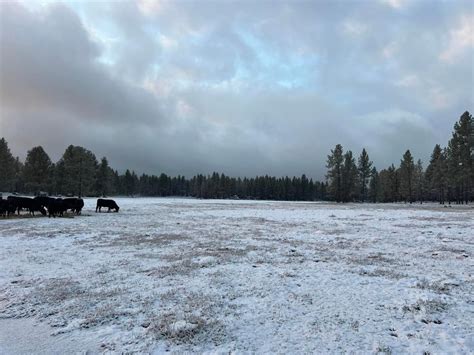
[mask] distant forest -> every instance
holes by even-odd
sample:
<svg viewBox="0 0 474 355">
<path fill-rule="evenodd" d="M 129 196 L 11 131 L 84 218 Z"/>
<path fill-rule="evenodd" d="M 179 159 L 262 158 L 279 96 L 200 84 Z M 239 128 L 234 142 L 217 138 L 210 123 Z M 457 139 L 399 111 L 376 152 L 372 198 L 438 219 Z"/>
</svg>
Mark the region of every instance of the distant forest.
<svg viewBox="0 0 474 355">
<path fill-rule="evenodd" d="M 304 175 L 300 177 L 284 177 L 260 176 L 249 178 L 236 178 L 214 172 L 210 175 L 197 175 L 189 179 L 182 176 L 172 177 L 163 173 L 158 176 L 143 174 L 139 177 L 134 171 L 126 170 L 122 175 L 110 167 L 106 156 L 98 161 L 94 153 L 82 147 L 69 145 L 58 162 L 54 163 L 40 145 L 28 151 L 25 163 L 13 156 L 4 137 L 0 141 L 0 191 L 28 194 L 46 193 L 50 195 L 77 196 L 111 196 L 116 195 L 139 196 L 184 196 L 208 199 L 213 198 L 221 199 L 236 198 L 244 199 L 308 201 L 323 200 L 342 202 L 410 202 L 437 201 L 441 203 L 467 203 L 474 200 L 474 117 L 466 111 L 454 125 L 452 137 L 444 148 L 439 145 L 434 147 L 428 166 L 424 169 L 421 160 L 415 160 L 409 149 L 404 153 L 398 166 L 394 164 L 378 172 L 364 148 L 357 159 L 350 150 L 345 152 L 339 143 L 327 157 L 327 173 L 325 181 L 315 181 Z"/>
</svg>

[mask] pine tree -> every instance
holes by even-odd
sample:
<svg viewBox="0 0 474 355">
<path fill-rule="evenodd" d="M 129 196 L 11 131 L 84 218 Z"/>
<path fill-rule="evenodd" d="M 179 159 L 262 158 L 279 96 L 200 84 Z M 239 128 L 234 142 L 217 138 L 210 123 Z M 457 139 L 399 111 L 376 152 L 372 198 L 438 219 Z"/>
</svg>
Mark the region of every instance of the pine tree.
<svg viewBox="0 0 474 355">
<path fill-rule="evenodd" d="M 379 175 L 376 168 L 374 166 L 371 170 L 370 175 L 370 180 L 368 190 L 368 197 L 371 202 L 374 203 L 378 202 L 380 197 L 380 186 Z"/>
<path fill-rule="evenodd" d="M 425 192 L 425 186 L 426 188 L 425 179 L 425 174 L 423 170 L 423 167 L 422 162 L 419 158 L 415 166 L 414 173 L 414 184 L 415 194 L 416 200 L 420 202 L 421 203 L 423 203 Z"/>
<path fill-rule="evenodd" d="M 329 191 L 333 199 L 338 202 L 343 202 L 342 187 L 342 183 L 343 161 L 344 160 L 343 153 L 343 149 L 341 145 L 337 144 L 334 150 L 331 150 L 331 154 L 327 158 L 327 164 L 326 166 L 328 170 L 326 177 L 328 181 L 329 187 Z"/>
<path fill-rule="evenodd" d="M 111 179 L 111 170 L 109 166 L 108 161 L 106 157 L 103 157 L 97 171 L 96 178 L 96 190 L 99 195 L 104 197 L 107 196 L 110 191 Z"/>
<path fill-rule="evenodd" d="M 127 169 L 124 176 L 124 180 L 125 194 L 128 196 L 133 196 L 135 189 L 135 180 L 133 174 L 129 171 L 131 170 Z"/>
<path fill-rule="evenodd" d="M 474 149 L 472 145 L 472 138 L 474 126 L 473 118 L 467 111 L 461 116 L 459 121 L 455 123 L 452 137 L 448 144 L 447 151 L 448 184 L 450 192 L 449 195 L 454 197 L 457 203 L 467 203 L 471 197 L 471 191 L 474 185 L 473 173 L 474 165 L 472 157 Z"/>
<path fill-rule="evenodd" d="M 414 175 L 415 167 L 413 159 L 411 153 L 408 149 L 403 156 L 400 166 L 399 170 L 400 176 L 400 192 L 402 199 L 407 202 L 413 203 L 414 183 Z"/>
<path fill-rule="evenodd" d="M 48 193 L 48 195 L 52 195 L 56 194 L 56 187 L 57 183 L 56 178 L 57 173 L 56 175 L 57 164 L 52 163 L 49 170 L 48 182 L 46 190 Z"/>
<path fill-rule="evenodd" d="M 357 178 L 358 174 L 356 165 L 355 160 L 351 151 L 350 150 L 344 154 L 344 160 L 342 178 L 342 189 L 343 201 L 346 202 L 353 201 L 356 196 L 357 186 Z"/>
<path fill-rule="evenodd" d="M 15 159 L 14 166 L 15 171 L 14 184 L 14 190 L 18 192 L 20 192 L 24 190 L 24 184 L 22 174 L 23 176 L 23 171 L 24 165 L 17 156 Z"/>
<path fill-rule="evenodd" d="M 442 204 L 444 203 L 446 190 L 447 178 L 446 154 L 438 144 L 434 148 L 430 160 L 430 162 L 426 170 L 425 177 L 426 181 L 427 197 L 431 200 L 435 200 Z"/>
<path fill-rule="evenodd" d="M 365 148 L 362 151 L 360 156 L 358 160 L 358 172 L 360 191 L 360 198 L 363 203 L 367 198 L 367 191 L 368 193 L 367 186 L 368 182 L 371 175 L 371 171 L 373 163 L 370 160 Z"/>
<path fill-rule="evenodd" d="M 120 178 L 120 176 L 117 170 L 114 170 L 112 176 L 112 180 L 113 192 L 116 194 L 121 194 L 123 193 L 122 182 Z"/>
<path fill-rule="evenodd" d="M 395 202 L 399 200 L 399 174 L 397 170 L 393 164 L 387 169 L 380 170 L 379 177 L 379 195 L 378 202 Z"/>
<path fill-rule="evenodd" d="M 16 166 L 15 159 L 11 153 L 7 142 L 3 137 L 0 140 L 0 191 L 12 191 L 15 189 L 16 175 Z"/>
<path fill-rule="evenodd" d="M 56 164 L 55 166 L 54 173 L 54 190 L 56 194 L 63 194 L 65 190 L 65 170 L 64 165 L 65 165 L 63 160 L 59 160 Z"/>
<path fill-rule="evenodd" d="M 58 163 L 61 167 L 62 181 L 61 193 L 68 195 L 75 195 L 81 197 L 95 194 L 95 187 L 97 167 L 98 165 L 95 155 L 90 151 L 82 147 L 70 145 L 66 150 Z"/>
<path fill-rule="evenodd" d="M 23 179 L 25 191 L 29 193 L 38 193 L 41 191 L 49 190 L 51 185 L 51 174 L 52 164 L 48 155 L 41 146 L 37 146 L 28 151 L 23 170 Z"/>
</svg>

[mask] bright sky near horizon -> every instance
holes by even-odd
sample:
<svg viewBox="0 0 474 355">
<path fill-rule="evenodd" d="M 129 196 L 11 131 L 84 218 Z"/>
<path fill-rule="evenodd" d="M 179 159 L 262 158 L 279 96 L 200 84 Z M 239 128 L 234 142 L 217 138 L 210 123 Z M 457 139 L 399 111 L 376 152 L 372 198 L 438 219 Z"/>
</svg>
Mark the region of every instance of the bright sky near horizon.
<svg viewBox="0 0 474 355">
<path fill-rule="evenodd" d="M 67 2 L 37 1 L 1 2 L 0 7 L 0 135 L 7 139 L 14 155 L 25 156 L 28 149 L 41 144 L 55 161 L 69 144 L 81 145 L 93 151 L 98 157 L 107 156 L 112 166 L 119 169 L 130 168 L 138 172 L 192 175 L 217 171 L 232 175 L 299 175 L 303 173 L 318 179 L 324 177 L 326 156 L 337 142 L 358 155 L 364 146 L 379 169 L 398 162 L 406 148 L 426 162 L 435 144 L 446 145 L 454 123 L 465 110 L 473 111 L 474 101 L 474 2 L 433 0 L 315 1 L 160 1 L 138 0 L 134 1 L 82 1 Z"/>
</svg>

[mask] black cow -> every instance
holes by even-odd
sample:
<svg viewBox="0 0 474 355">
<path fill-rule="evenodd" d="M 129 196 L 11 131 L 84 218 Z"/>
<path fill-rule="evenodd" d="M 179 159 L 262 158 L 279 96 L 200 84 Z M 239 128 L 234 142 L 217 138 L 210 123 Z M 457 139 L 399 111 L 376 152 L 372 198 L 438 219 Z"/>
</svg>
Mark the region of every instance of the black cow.
<svg viewBox="0 0 474 355">
<path fill-rule="evenodd" d="M 55 199 L 51 197 L 42 196 L 38 196 L 34 198 L 34 199 L 40 203 L 42 207 L 48 208 L 48 206 L 52 200 L 56 200 Z"/>
<path fill-rule="evenodd" d="M 19 204 L 18 200 L 16 200 L 20 197 L 14 196 L 9 196 L 8 195 L 7 200 L 12 208 L 14 207 L 14 212 L 18 212 L 19 215 L 20 213 L 20 212 L 22 209 L 23 208 L 18 206 Z"/>
<path fill-rule="evenodd" d="M 13 215 L 14 215 L 16 210 L 16 206 L 14 202 L 13 204 L 13 201 L 7 200 L 3 200 L 4 215 L 8 216 Z"/>
<path fill-rule="evenodd" d="M 62 198 L 58 198 L 56 199 L 51 199 L 47 207 L 48 209 L 48 215 L 50 219 L 51 215 L 53 217 L 59 216 L 63 216 L 67 209 L 65 204 Z"/>
<path fill-rule="evenodd" d="M 16 209 L 16 205 L 10 200 L 4 199 L 1 197 L 0 198 L 0 216 L 5 217 L 15 213 Z"/>
<path fill-rule="evenodd" d="M 11 201 L 0 198 L 0 216 L 5 217 L 10 216 L 10 215 L 15 213 L 16 209 L 16 208 L 15 204 Z"/>
<path fill-rule="evenodd" d="M 66 210 L 70 210 L 78 215 L 81 213 L 82 209 L 84 206 L 84 202 L 82 198 L 65 198 L 63 201 L 63 202 L 65 206 Z"/>
<path fill-rule="evenodd" d="M 46 215 L 46 211 L 39 201 L 36 200 L 31 198 L 26 197 L 22 197 L 10 196 L 6 199 L 10 201 L 15 205 L 18 215 L 22 209 L 26 209 L 34 216 L 34 211 L 39 211 L 42 215 Z"/>
<path fill-rule="evenodd" d="M 107 207 L 108 209 L 107 213 L 108 211 L 109 213 L 111 209 L 115 209 L 115 212 L 119 212 L 119 207 L 114 200 L 108 199 L 98 199 L 97 202 L 96 209 L 96 213 L 97 211 L 101 212 L 101 208 L 103 207 Z"/>
<path fill-rule="evenodd" d="M 56 199 L 52 197 L 40 196 L 36 196 L 34 199 L 39 202 L 42 206 L 46 208 L 48 212 L 48 216 L 50 217 L 53 215 L 51 206 L 55 203 Z"/>
</svg>

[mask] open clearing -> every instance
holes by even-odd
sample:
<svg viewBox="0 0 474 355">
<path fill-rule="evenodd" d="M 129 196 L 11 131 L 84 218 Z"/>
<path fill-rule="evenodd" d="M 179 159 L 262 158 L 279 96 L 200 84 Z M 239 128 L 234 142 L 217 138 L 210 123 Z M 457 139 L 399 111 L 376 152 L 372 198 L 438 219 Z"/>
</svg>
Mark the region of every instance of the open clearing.
<svg viewBox="0 0 474 355">
<path fill-rule="evenodd" d="M 95 200 L 86 200 L 82 216 L 71 218 L 32 218 L 0 220 L 0 353 L 126 352 L 205 351 L 269 352 L 286 353 L 359 351 L 363 352 L 468 353 L 474 351 L 474 210 L 470 207 L 443 208 L 437 205 L 369 205 L 251 201 L 229 201 L 178 199 L 125 199 L 116 199 L 121 208 L 119 213 L 94 214 Z"/>
</svg>

